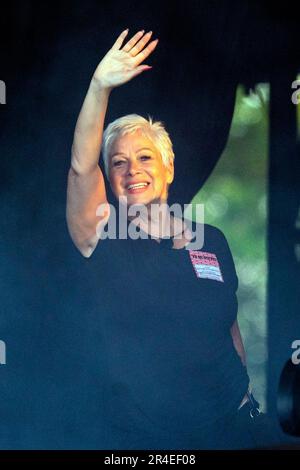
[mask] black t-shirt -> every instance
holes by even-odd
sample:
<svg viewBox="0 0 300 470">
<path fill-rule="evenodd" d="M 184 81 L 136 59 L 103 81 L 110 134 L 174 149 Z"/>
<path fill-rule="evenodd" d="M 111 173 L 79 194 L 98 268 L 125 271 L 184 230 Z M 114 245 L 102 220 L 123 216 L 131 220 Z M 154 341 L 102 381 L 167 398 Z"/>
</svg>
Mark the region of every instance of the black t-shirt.
<svg viewBox="0 0 300 470">
<path fill-rule="evenodd" d="M 100 241 L 92 256 L 84 261 L 81 277 L 93 300 L 85 313 L 87 321 L 94 321 L 93 331 L 97 342 L 98 352 L 102 359 L 103 401 L 108 425 L 135 432 L 145 429 L 155 432 L 162 431 L 203 429 L 207 425 L 230 413 L 235 413 L 247 389 L 249 381 L 247 372 L 235 350 L 230 333 L 230 328 L 236 318 L 237 312 L 236 292 L 238 281 L 231 253 L 224 235 L 215 227 L 204 224 L 204 245 L 200 250 L 174 249 L 167 243 L 159 243 L 153 239 L 108 239 Z M 96 342 L 91 341 L 90 348 L 96 348 Z"/>
</svg>

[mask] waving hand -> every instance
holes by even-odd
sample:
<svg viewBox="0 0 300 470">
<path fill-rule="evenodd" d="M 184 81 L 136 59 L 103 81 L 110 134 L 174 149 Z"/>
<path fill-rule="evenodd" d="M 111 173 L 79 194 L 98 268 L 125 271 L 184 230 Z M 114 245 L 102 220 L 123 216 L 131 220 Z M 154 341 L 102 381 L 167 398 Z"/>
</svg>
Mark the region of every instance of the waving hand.
<svg viewBox="0 0 300 470">
<path fill-rule="evenodd" d="M 123 44 L 125 39 L 128 34 L 128 30 L 124 30 L 119 36 L 112 47 L 102 59 L 94 73 L 93 77 L 99 84 L 103 88 L 111 89 L 121 85 L 129 81 L 134 77 L 146 70 L 150 69 L 150 66 L 142 63 L 153 51 L 157 47 L 158 39 L 154 40 L 149 43 L 152 33 L 151 31 L 145 34 L 144 31 L 138 31 L 124 46 Z"/>
</svg>

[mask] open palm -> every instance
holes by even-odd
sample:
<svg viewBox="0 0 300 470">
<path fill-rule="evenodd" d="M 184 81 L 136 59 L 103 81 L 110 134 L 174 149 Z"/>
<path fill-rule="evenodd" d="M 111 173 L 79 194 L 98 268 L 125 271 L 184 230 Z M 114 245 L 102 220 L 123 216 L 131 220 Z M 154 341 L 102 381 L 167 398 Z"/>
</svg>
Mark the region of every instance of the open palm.
<svg viewBox="0 0 300 470">
<path fill-rule="evenodd" d="M 158 39 L 150 42 L 147 46 L 153 32 L 144 33 L 144 31 L 140 31 L 137 33 L 122 47 L 124 40 L 128 33 L 128 30 L 124 30 L 119 36 L 112 47 L 102 59 L 94 73 L 94 77 L 99 83 L 101 87 L 111 89 L 121 85 L 129 81 L 134 77 L 151 67 L 145 64 L 141 65 L 144 60 L 152 53 L 158 43 Z"/>
</svg>

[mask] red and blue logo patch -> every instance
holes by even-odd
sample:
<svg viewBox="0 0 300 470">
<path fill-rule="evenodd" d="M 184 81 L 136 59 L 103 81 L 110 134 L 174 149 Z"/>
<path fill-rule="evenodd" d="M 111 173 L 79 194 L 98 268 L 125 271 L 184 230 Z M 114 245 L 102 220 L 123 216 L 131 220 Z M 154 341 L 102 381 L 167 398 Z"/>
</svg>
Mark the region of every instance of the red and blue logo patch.
<svg viewBox="0 0 300 470">
<path fill-rule="evenodd" d="M 224 282 L 219 263 L 217 258 L 215 254 L 207 252 L 199 251 L 189 250 L 189 254 L 195 273 L 198 278 L 203 278 L 215 280 L 220 282 Z"/>
</svg>

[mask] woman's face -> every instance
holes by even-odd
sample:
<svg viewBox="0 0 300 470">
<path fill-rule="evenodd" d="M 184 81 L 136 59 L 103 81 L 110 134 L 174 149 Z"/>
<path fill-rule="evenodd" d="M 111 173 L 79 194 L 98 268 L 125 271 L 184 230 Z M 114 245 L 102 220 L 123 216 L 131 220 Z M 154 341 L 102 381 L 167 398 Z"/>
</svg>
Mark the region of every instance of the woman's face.
<svg viewBox="0 0 300 470">
<path fill-rule="evenodd" d="M 135 204 L 147 204 L 155 202 L 162 202 L 167 200 L 167 193 L 168 185 L 173 181 L 174 173 L 173 163 L 168 168 L 163 164 L 161 155 L 151 140 L 143 136 L 140 130 L 134 133 L 126 135 L 117 139 L 111 147 L 109 159 L 109 179 L 111 187 L 116 197 L 126 196 L 128 206 Z"/>
</svg>

